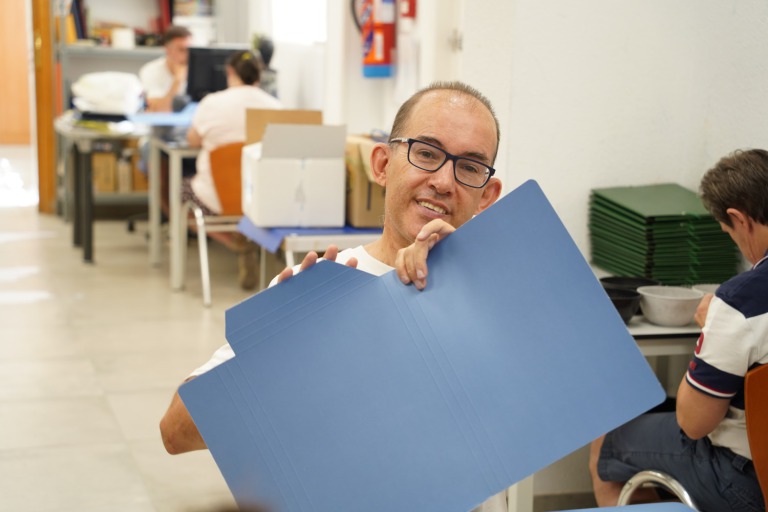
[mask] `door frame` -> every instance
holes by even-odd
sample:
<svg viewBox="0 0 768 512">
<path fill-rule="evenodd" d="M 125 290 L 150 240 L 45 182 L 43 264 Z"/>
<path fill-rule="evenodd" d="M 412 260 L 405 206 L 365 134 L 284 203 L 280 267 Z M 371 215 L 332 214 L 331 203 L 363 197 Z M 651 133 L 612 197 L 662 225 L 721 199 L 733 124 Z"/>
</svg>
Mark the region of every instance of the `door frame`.
<svg viewBox="0 0 768 512">
<path fill-rule="evenodd" d="M 54 58 L 54 36 L 50 0 L 31 0 L 32 12 L 32 33 L 34 53 L 35 113 L 36 150 L 37 154 L 39 196 L 38 211 L 45 213 L 55 213 L 57 204 L 56 139 L 53 123 L 56 115 L 55 96 L 57 85 Z"/>
</svg>

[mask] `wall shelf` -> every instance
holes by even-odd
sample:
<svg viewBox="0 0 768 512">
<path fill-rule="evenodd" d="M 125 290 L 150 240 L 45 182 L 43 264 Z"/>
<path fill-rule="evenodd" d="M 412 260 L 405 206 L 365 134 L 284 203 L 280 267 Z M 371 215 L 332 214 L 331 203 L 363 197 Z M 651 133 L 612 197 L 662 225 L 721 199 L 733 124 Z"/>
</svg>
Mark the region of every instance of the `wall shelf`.
<svg viewBox="0 0 768 512">
<path fill-rule="evenodd" d="M 64 57 L 102 58 L 135 59 L 145 62 L 161 56 L 165 53 L 163 47 L 137 47 L 133 49 L 120 49 L 103 46 L 76 45 L 64 45 L 60 47 L 61 56 Z"/>
</svg>

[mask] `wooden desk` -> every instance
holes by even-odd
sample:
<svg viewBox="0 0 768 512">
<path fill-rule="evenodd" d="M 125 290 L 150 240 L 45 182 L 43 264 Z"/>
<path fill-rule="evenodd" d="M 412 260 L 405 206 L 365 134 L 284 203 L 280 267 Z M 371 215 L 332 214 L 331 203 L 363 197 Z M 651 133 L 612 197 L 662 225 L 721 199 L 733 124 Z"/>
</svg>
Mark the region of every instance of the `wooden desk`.
<svg viewBox="0 0 768 512">
<path fill-rule="evenodd" d="M 97 130 L 76 125 L 77 119 L 74 112 L 70 111 L 57 118 L 54 122 L 54 129 L 62 137 L 66 146 L 63 152 L 66 154 L 71 149 L 75 152 L 74 185 L 73 244 L 77 247 L 82 247 L 84 262 L 93 263 L 93 205 L 92 152 L 95 141 L 114 140 L 122 141 L 135 140 L 147 134 L 147 130 L 143 127 L 127 121 L 120 123 L 104 123 L 104 130 Z"/>
</svg>

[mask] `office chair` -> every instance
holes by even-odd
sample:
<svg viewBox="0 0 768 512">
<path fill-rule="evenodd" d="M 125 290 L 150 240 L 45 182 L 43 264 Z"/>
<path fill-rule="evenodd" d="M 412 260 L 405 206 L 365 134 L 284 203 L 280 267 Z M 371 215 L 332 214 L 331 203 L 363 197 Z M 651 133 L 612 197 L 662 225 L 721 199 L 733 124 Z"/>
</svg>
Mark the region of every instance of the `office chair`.
<svg viewBox="0 0 768 512">
<path fill-rule="evenodd" d="M 745 414 L 748 439 L 754 467 L 758 478 L 763 496 L 768 498 L 768 427 L 768 402 L 765 398 L 768 394 L 768 365 L 762 365 L 751 370 L 747 373 L 745 381 Z M 680 483 L 668 474 L 653 469 L 636 473 L 622 488 L 617 505 L 622 506 L 627 505 L 635 491 L 641 487 L 650 485 L 660 487 L 676 496 L 679 500 L 694 510 L 699 510 L 690 495 Z"/>
<path fill-rule="evenodd" d="M 220 146 L 210 152 L 210 167 L 214 183 L 222 208 L 221 215 L 206 216 L 197 205 L 191 202 L 185 202 L 182 206 L 182 218 L 187 219 L 191 210 L 195 218 L 190 220 L 190 225 L 196 226 L 199 253 L 203 300 L 204 306 L 209 307 L 211 303 L 210 275 L 207 240 L 207 233 L 216 232 L 237 232 L 238 223 L 242 216 L 241 158 L 243 143 L 238 142 Z M 187 223 L 182 223 L 181 244 L 186 252 L 187 243 Z M 182 277 L 185 273 L 186 253 L 182 257 Z"/>
</svg>

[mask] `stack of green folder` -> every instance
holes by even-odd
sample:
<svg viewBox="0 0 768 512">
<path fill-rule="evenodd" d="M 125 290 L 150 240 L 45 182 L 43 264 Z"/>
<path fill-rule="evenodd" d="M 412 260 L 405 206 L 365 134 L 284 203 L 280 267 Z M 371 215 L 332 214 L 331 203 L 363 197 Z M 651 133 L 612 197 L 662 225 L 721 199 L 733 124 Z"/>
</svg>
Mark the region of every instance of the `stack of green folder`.
<svg viewBox="0 0 768 512">
<path fill-rule="evenodd" d="M 665 184 L 594 189 L 590 198 L 589 221 L 592 263 L 618 276 L 642 276 L 658 280 L 667 285 L 687 285 L 701 283 L 721 283 L 736 274 L 739 259 L 737 248 L 728 235 L 722 231 L 718 222 L 707 212 L 696 193 L 677 184 Z"/>
</svg>

